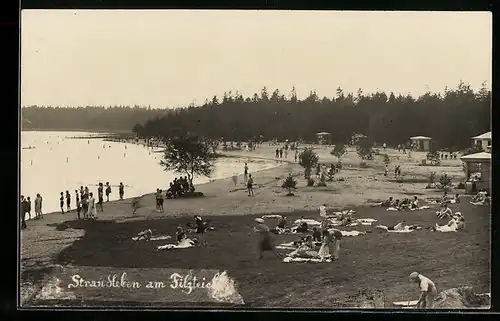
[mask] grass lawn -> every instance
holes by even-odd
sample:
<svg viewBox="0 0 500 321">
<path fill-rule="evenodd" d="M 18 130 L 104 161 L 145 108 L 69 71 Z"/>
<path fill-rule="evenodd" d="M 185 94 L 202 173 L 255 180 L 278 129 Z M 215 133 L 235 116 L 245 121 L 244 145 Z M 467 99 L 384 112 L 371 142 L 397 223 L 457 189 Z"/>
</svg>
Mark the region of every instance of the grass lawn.
<svg viewBox="0 0 500 321">
<path fill-rule="evenodd" d="M 86 229 L 85 236 L 60 253 L 54 263 L 63 265 L 124 268 L 139 268 L 144 276 L 152 268 L 208 269 L 226 270 L 236 281 L 239 291 L 248 307 L 308 307 L 342 307 L 362 290 L 380 290 L 384 292 L 386 307 L 394 301 L 417 300 L 419 292 L 416 285 L 409 283 L 408 276 L 412 271 L 417 271 L 432 279 L 440 290 L 469 284 L 478 293 L 490 292 L 490 208 L 485 206 L 471 206 L 465 198 L 462 204 L 451 205 L 452 210 L 462 212 L 466 219 L 466 231 L 454 233 L 432 232 L 424 229 L 408 233 L 389 233 L 381 231 L 372 226 L 360 226 L 346 230 L 372 230 L 369 234 L 353 237 L 343 237 L 340 258 L 337 262 L 319 264 L 301 263 L 283 263 L 269 252 L 263 259 L 258 261 L 257 236 L 252 229 L 252 221 L 255 216 L 220 216 L 208 217 L 216 230 L 205 234 L 206 247 L 161 251 L 155 250 L 156 246 L 174 242 L 172 240 L 153 242 L 134 242 L 131 238 L 146 228 L 152 229 L 154 234 L 166 234 L 175 235 L 175 229 L 178 224 L 185 226 L 187 218 L 170 218 L 119 223 L 100 221 L 73 221 L 62 223 L 74 228 Z M 408 224 L 420 224 L 426 227 L 436 224 L 435 209 L 411 212 L 388 212 L 380 208 L 365 207 L 357 209 L 356 218 L 373 218 L 378 220 L 377 224 L 390 225 L 405 219 Z M 319 213 L 298 212 L 286 215 L 290 223 L 297 218 L 318 218 Z M 276 245 L 296 239 L 297 235 L 275 236 Z M 131 295 L 129 304 L 136 302 L 142 306 L 141 298 Z M 106 302 L 84 301 L 84 305 L 106 305 Z M 265 220 L 271 228 L 275 225 L 274 220 Z"/>
</svg>

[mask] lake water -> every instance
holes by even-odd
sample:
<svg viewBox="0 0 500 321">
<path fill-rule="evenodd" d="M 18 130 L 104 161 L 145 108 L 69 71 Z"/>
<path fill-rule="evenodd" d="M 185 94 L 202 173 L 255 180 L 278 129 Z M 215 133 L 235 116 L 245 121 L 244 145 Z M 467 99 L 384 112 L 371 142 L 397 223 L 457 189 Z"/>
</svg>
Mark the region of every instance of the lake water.
<svg viewBox="0 0 500 321">
<path fill-rule="evenodd" d="M 43 213 L 59 211 L 59 202 L 60 192 L 70 191 L 72 195 L 72 204 L 74 208 L 74 191 L 81 186 L 87 186 L 96 195 L 98 182 L 110 182 L 112 189 L 110 200 L 118 199 L 118 185 L 121 181 L 125 186 L 125 197 L 132 197 L 154 192 L 158 188 L 166 189 L 170 182 L 178 175 L 163 170 L 159 163 L 162 155 L 153 151 L 145 146 L 125 143 L 107 142 L 100 138 L 86 139 L 75 139 L 71 137 L 86 137 L 92 135 L 103 135 L 81 132 L 46 132 L 26 131 L 21 133 L 21 167 L 20 178 L 22 195 L 31 197 L 33 210 L 36 194 L 40 193 L 43 198 Z M 227 178 L 233 175 L 243 173 L 244 161 L 248 162 L 250 172 L 276 167 L 276 162 L 263 160 L 247 160 L 235 158 L 221 158 L 216 161 L 216 168 L 211 179 Z M 195 184 L 205 183 L 210 180 L 205 177 L 199 177 L 194 179 Z"/>
</svg>

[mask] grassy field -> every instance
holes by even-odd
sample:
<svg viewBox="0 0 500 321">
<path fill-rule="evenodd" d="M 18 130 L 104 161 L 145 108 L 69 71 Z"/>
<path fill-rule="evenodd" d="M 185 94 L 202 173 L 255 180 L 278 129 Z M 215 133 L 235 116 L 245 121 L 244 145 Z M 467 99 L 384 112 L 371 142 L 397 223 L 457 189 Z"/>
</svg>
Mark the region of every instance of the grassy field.
<svg viewBox="0 0 500 321">
<path fill-rule="evenodd" d="M 69 221 L 61 224 L 58 229 L 71 228 L 85 230 L 85 236 L 78 240 L 58 254 L 54 263 L 74 266 L 126 268 L 138 268 L 146 277 L 150 268 L 210 269 L 227 270 L 229 275 L 235 279 L 240 293 L 248 307 L 284 307 L 297 308 L 344 307 L 356 305 L 356 297 L 360 291 L 382 290 L 386 308 L 394 301 L 416 300 L 419 296 L 417 286 L 408 282 L 408 275 L 413 271 L 418 271 L 435 281 L 438 291 L 464 285 L 472 286 L 479 293 L 490 292 L 490 207 L 471 206 L 465 198 L 460 205 L 451 205 L 453 211 L 460 211 L 465 216 L 467 225 L 465 231 L 454 233 L 439 233 L 424 229 L 410 233 L 388 233 L 369 226 L 360 226 L 344 230 L 369 230 L 373 232 L 360 236 L 343 238 L 340 258 L 337 262 L 320 264 L 300 263 L 283 263 L 269 252 L 262 260 L 258 260 L 257 245 L 257 236 L 252 230 L 252 221 L 255 216 L 220 216 L 208 217 L 216 230 L 204 235 L 208 246 L 158 252 L 155 247 L 173 241 L 143 242 L 134 242 L 131 238 L 148 227 L 156 234 L 169 234 L 173 236 L 177 225 L 185 225 L 190 218 L 166 218 L 118 223 L 110 221 Z M 411 212 L 388 212 L 380 208 L 363 207 L 357 209 L 356 218 L 377 218 L 379 224 L 388 225 L 397 223 L 404 218 L 408 224 L 419 224 L 425 227 L 436 224 L 435 209 Z M 318 218 L 318 213 L 305 212 L 285 213 L 290 222 L 301 216 L 308 218 Z M 79 298 L 77 305 L 114 305 L 98 300 Z M 293 241 L 297 235 L 276 236 L 276 244 Z M 140 294 L 131 295 L 128 304 L 142 305 Z M 274 220 L 266 220 L 267 224 L 274 226 Z M 31 302 L 36 305 L 42 302 Z"/>
</svg>

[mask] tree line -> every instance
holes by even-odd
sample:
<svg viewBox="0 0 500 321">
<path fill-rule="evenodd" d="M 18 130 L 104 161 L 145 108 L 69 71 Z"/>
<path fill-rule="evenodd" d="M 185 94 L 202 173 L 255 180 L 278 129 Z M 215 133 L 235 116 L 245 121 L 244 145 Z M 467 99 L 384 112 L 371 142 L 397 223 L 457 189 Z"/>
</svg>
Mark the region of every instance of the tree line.
<svg viewBox="0 0 500 321">
<path fill-rule="evenodd" d="M 315 141 L 317 132 L 330 132 L 332 143 L 348 143 L 353 134 L 360 133 L 368 136 L 372 141 L 394 145 L 407 142 L 411 136 L 428 136 L 433 138 L 434 145 L 438 148 L 461 149 L 471 147 L 471 137 L 490 130 L 491 91 L 484 84 L 476 93 L 468 84 L 461 81 L 455 89 L 445 88 L 444 94 L 428 92 L 418 97 L 408 95 L 380 92 L 365 94 L 360 88 L 356 94 L 346 93 L 338 87 L 334 98 L 319 97 L 314 90 L 303 100 L 298 99 L 294 87 L 289 95 L 285 95 L 277 89 L 270 94 L 265 86 L 259 94 L 244 98 L 240 93 L 227 92 L 220 98 L 215 96 L 200 106 L 191 106 L 170 111 L 164 115 L 151 117 L 143 123 L 139 122 L 132 128 L 140 137 L 170 137 L 191 134 L 209 138 L 242 141 L 260 139 L 296 140 Z"/>
<path fill-rule="evenodd" d="M 165 115 L 165 109 L 154 109 L 147 107 L 135 106 L 131 107 L 127 106 L 118 106 L 106 108 L 102 106 L 93 106 L 72 108 L 60 107 L 49 107 L 29 106 L 21 109 L 22 123 L 22 129 L 59 130 L 83 130 L 130 131 L 137 122 L 144 122 L 149 119 Z"/>
</svg>

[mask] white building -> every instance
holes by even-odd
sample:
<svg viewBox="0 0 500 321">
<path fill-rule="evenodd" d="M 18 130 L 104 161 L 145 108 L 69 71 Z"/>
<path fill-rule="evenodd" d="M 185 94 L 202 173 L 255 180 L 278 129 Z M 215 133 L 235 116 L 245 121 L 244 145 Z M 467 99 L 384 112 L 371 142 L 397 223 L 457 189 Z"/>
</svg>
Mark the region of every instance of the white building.
<svg viewBox="0 0 500 321">
<path fill-rule="evenodd" d="M 488 132 L 474 137 L 472 137 L 473 143 L 473 147 L 486 151 L 489 151 L 491 148 L 491 131 Z"/>
<path fill-rule="evenodd" d="M 424 136 L 413 136 L 415 137 L 410 137 L 410 141 L 411 140 L 413 145 L 416 146 L 416 150 L 421 151 L 430 151 L 431 147 L 431 142 L 432 138 Z"/>
</svg>

